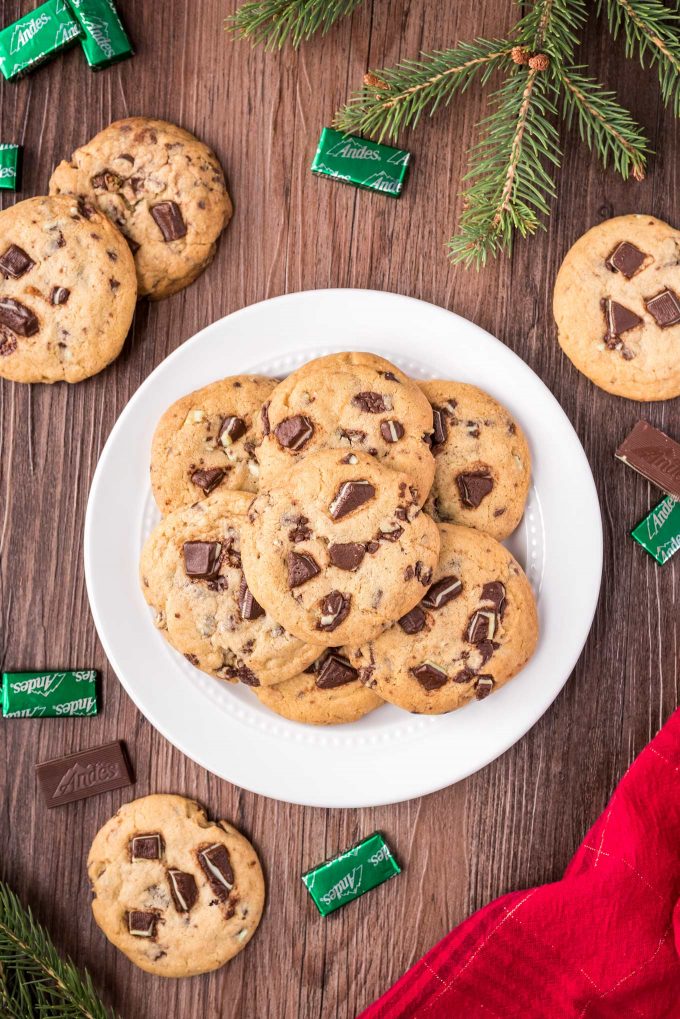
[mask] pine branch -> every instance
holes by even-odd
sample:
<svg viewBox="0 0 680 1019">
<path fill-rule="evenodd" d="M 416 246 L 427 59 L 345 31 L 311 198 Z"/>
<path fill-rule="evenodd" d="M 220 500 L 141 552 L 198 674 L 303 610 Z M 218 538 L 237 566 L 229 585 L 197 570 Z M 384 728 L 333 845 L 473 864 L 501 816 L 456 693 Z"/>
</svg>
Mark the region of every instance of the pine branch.
<svg viewBox="0 0 680 1019">
<path fill-rule="evenodd" d="M 560 156 L 557 132 L 550 119 L 556 113 L 551 85 L 543 72 L 530 69 L 512 75 L 491 99 L 494 110 L 482 124 L 485 136 L 470 152 L 470 168 L 464 179 L 471 182 L 465 197 L 465 207 L 459 225 L 459 234 L 449 242 L 450 257 L 455 262 L 482 267 L 502 250 L 510 251 L 515 230 L 523 236 L 534 233 L 539 225 L 538 216 L 548 212 L 548 198 L 555 194 L 552 176 L 544 163 L 559 164 Z"/>
<path fill-rule="evenodd" d="M 598 82 L 582 74 L 580 68 L 564 68 L 556 67 L 554 73 L 562 88 L 562 116 L 569 127 L 576 118 L 581 139 L 587 144 L 590 150 L 596 152 L 606 168 L 610 158 L 616 170 L 625 180 L 631 175 L 638 181 L 645 178 L 646 154 L 649 150 L 647 139 L 628 111 L 619 104 L 614 93 L 606 89 Z"/>
<path fill-rule="evenodd" d="M 579 32 L 586 20 L 586 9 L 585 0 L 542 0 L 533 4 L 524 17 L 519 20 L 513 33 L 513 37 L 518 45 L 526 46 L 533 51 L 540 51 L 548 55 L 552 63 L 570 61 L 575 48 L 579 41 Z"/>
<path fill-rule="evenodd" d="M 45 929 L 35 921 L 30 910 L 23 907 L 18 898 L 4 883 L 0 881 L 0 998 L 1 1014 L 9 1019 L 96 1019 L 115 1019 L 114 1014 L 105 1007 L 96 993 L 88 972 L 81 973 L 70 960 L 61 958 Z"/>
<path fill-rule="evenodd" d="M 369 72 L 364 79 L 364 86 L 350 98 L 349 103 L 335 115 L 334 127 L 350 133 L 363 132 L 380 138 L 395 137 L 401 128 L 415 126 L 423 113 L 428 111 L 431 116 L 441 104 L 447 105 L 457 92 L 464 92 L 475 78 L 479 77 L 483 85 L 495 69 L 510 66 L 511 45 L 507 40 L 491 39 L 478 39 L 470 43 L 461 43 L 450 49 L 422 55 L 419 60 L 406 60 L 394 67 Z"/>
<path fill-rule="evenodd" d="M 249 39 L 253 44 L 263 43 L 269 49 L 280 48 L 289 40 L 295 48 L 318 31 L 325 33 L 340 19 L 352 13 L 365 0 L 249 0 L 240 6 L 234 14 L 227 19 L 228 27 L 241 38 Z"/>
<path fill-rule="evenodd" d="M 648 58 L 649 65 L 656 68 L 664 104 L 671 105 L 675 116 L 680 116 L 680 15 L 677 2 L 673 2 L 671 7 L 666 6 L 658 0 L 598 0 L 598 12 L 605 10 L 610 30 L 615 39 L 622 30 L 625 36 L 626 55 L 631 58 L 637 51 L 642 67 Z"/>
</svg>

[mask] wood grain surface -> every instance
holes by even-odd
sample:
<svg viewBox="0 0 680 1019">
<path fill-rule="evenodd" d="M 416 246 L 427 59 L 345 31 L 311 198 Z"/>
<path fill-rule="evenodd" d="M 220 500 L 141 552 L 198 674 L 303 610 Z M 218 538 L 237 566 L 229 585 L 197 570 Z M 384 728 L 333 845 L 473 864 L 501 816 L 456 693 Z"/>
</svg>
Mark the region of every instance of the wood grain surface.
<svg viewBox="0 0 680 1019">
<path fill-rule="evenodd" d="M 97 74 L 89 72 L 77 48 L 20 82 L 0 86 L 0 140 L 25 145 L 24 197 L 45 192 L 52 167 L 110 121 L 133 113 L 170 119 L 195 132 L 216 150 L 226 170 L 236 210 L 213 265 L 191 288 L 159 304 L 140 303 L 124 353 L 106 372 L 77 386 L 29 386 L 0 382 L 0 656 L 4 670 L 96 666 L 103 675 L 103 710 L 96 719 L 0 722 L 0 871 L 54 934 L 58 947 L 89 968 L 104 998 L 126 1019 L 209 1017 L 329 1019 L 355 1016 L 447 931 L 474 910 L 508 890 L 557 879 L 629 763 L 678 704 L 680 635 L 678 601 L 679 556 L 661 569 L 630 540 L 628 532 L 660 498 L 659 492 L 613 459 L 613 450 L 641 414 L 680 439 L 679 401 L 642 406 L 604 394 L 576 372 L 557 345 L 550 307 L 554 275 L 566 249 L 585 229 L 611 215 L 640 211 L 680 224 L 678 125 L 660 103 L 656 80 L 593 26 L 581 57 L 618 93 L 645 127 L 656 151 L 644 183 L 624 183 L 595 164 L 574 133 L 568 136 L 549 229 L 479 275 L 449 266 L 443 248 L 457 221 L 465 153 L 485 100 L 475 88 L 401 140 L 415 153 L 411 179 L 399 201 L 313 177 L 308 169 L 320 131 L 366 70 L 474 35 L 503 35 L 516 15 L 511 3 L 421 0 L 370 0 L 350 19 L 295 52 L 266 53 L 225 37 L 222 22 L 235 0 L 144 3 L 121 0 L 120 7 L 138 51 L 134 59 Z M 88 607 L 82 563 L 82 531 L 89 485 L 104 442 L 126 402 L 158 363 L 204 325 L 247 304 L 290 291 L 333 286 L 377 288 L 411 295 L 455 310 L 497 335 L 537 372 L 561 402 L 585 447 L 600 495 L 605 536 L 604 584 L 593 629 L 577 668 L 558 700 L 523 740 L 471 779 L 431 796 L 388 808 L 342 811 L 299 808 L 248 794 L 195 766 L 153 729 L 124 693 L 102 652 Z M 85 859 L 94 832 L 132 793 L 122 789 L 48 812 L 37 793 L 33 766 L 40 761 L 116 738 L 126 739 L 138 773 L 134 794 L 171 790 L 192 795 L 250 835 L 262 857 L 268 880 L 268 904 L 258 936 L 243 954 L 217 974 L 176 982 L 145 976 L 108 944 L 91 919 Z M 405 867 L 401 876 L 328 919 L 320 918 L 299 881 L 302 871 L 376 829 L 382 830 Z M 31 9 L 29 0 L 2 0 L 2 25 Z M 0 191 L 5 208 L 16 197 Z"/>
</svg>

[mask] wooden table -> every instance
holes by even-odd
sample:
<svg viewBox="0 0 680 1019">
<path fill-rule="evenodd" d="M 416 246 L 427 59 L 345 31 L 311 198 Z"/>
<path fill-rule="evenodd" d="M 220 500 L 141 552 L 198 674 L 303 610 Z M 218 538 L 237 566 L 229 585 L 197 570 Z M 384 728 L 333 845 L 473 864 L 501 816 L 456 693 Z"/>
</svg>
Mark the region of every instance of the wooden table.
<svg viewBox="0 0 680 1019">
<path fill-rule="evenodd" d="M 640 415 L 679 436 L 678 402 L 642 406 L 607 395 L 576 372 L 557 346 L 550 307 L 554 273 L 566 249 L 586 228 L 609 216 L 641 210 L 679 222 L 678 126 L 659 100 L 655 74 L 645 72 L 593 28 L 585 58 L 646 127 L 656 151 L 646 182 L 624 183 L 595 164 L 574 133 L 564 136 L 565 155 L 550 228 L 480 274 L 450 267 L 443 246 L 456 225 L 465 153 L 485 101 L 475 88 L 404 140 L 416 159 L 409 186 L 399 201 L 314 178 L 308 170 L 318 135 L 368 67 L 379 67 L 459 39 L 506 33 L 514 14 L 510 4 L 423 0 L 371 0 L 353 17 L 299 51 L 269 54 L 225 37 L 221 22 L 235 0 L 144 4 L 121 0 L 121 9 L 137 47 L 135 59 L 94 75 L 75 49 L 21 82 L 0 88 L 0 140 L 25 144 L 24 197 L 45 192 L 52 166 L 110 121 L 131 114 L 163 117 L 189 128 L 214 147 L 226 168 L 236 211 L 213 265 L 190 289 L 159 304 L 140 303 L 124 354 L 102 375 L 73 387 L 0 384 L 0 582 L 2 666 L 6 669 L 96 666 L 103 674 L 103 710 L 96 719 L 23 721 L 0 723 L 3 768 L 0 798 L 0 871 L 53 933 L 59 947 L 89 968 L 105 999 L 126 1019 L 213 1017 L 309 1019 L 354 1016 L 454 925 L 487 901 L 509 890 L 557 879 L 629 763 L 679 703 L 678 557 L 661 569 L 628 538 L 628 532 L 659 498 L 659 492 L 613 459 L 613 449 Z M 331 286 L 384 288 L 453 308 L 498 336 L 530 364 L 564 406 L 586 449 L 600 495 L 605 536 L 605 572 L 597 619 L 581 659 L 563 694 L 527 736 L 492 765 L 454 788 L 398 806 L 356 811 L 305 809 L 257 797 L 216 778 L 189 761 L 150 726 L 121 689 L 99 645 L 87 604 L 82 561 L 82 531 L 89 485 L 102 447 L 120 411 L 153 367 L 197 330 L 242 306 L 289 291 Z M 175 982 L 145 976 L 108 944 L 91 919 L 85 860 L 94 831 L 132 794 L 127 788 L 48 812 L 35 790 L 34 763 L 115 738 L 127 739 L 138 773 L 134 795 L 171 790 L 194 796 L 252 836 L 269 877 L 267 910 L 255 942 L 226 969 L 204 978 Z M 303 870 L 380 828 L 405 864 L 403 875 L 325 921 L 318 916 L 299 880 Z M 2 23 L 16 20 L 32 3 L 5 0 Z M 0 191 L 6 207 L 15 196 Z"/>
</svg>

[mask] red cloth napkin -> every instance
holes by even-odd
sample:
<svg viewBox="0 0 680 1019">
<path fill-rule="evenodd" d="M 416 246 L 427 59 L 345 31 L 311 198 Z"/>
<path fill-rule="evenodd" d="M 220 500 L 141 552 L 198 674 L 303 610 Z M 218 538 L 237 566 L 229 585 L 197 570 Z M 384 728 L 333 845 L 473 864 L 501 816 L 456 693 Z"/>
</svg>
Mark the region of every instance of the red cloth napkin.
<svg viewBox="0 0 680 1019">
<path fill-rule="evenodd" d="M 449 933 L 399 980 L 381 999 L 364 1011 L 360 1019 L 515 1019 L 679 1019 L 680 1007 L 680 714 L 678 710 L 625 774 L 603 814 L 589 832 L 560 881 L 526 891 L 510 893 L 491 903 Z"/>
</svg>

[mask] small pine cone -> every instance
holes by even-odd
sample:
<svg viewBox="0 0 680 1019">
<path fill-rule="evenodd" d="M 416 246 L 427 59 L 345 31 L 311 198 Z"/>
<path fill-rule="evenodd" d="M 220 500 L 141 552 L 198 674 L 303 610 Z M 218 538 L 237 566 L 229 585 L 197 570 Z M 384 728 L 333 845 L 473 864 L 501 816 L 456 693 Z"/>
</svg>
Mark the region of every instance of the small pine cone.
<svg viewBox="0 0 680 1019">
<path fill-rule="evenodd" d="M 523 46 L 514 46 L 511 51 L 511 58 L 513 62 L 519 65 L 524 65 L 529 63 L 529 51 L 527 47 Z"/>
<path fill-rule="evenodd" d="M 529 68 L 536 71 L 544 71 L 548 69 L 550 65 L 550 61 L 548 56 L 544 54 L 538 54 L 531 57 L 528 61 Z"/>
<path fill-rule="evenodd" d="M 363 78 L 364 85 L 372 87 L 381 88 L 387 90 L 390 88 L 389 84 L 379 78 L 371 72 L 367 72 Z"/>
</svg>

